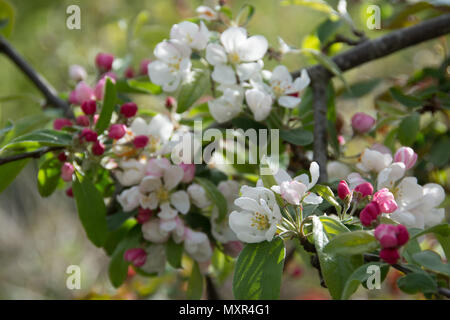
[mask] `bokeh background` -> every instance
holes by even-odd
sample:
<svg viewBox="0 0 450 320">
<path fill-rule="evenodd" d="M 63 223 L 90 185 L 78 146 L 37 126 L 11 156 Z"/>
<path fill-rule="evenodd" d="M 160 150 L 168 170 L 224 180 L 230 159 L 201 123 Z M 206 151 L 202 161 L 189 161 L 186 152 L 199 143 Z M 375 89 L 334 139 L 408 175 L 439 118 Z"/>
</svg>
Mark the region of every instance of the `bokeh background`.
<svg viewBox="0 0 450 320">
<path fill-rule="evenodd" d="M 74 202 L 60 190 L 47 199 L 40 198 L 36 188 L 37 162 L 31 162 L 13 183 L 0 196 L 0 299 L 120 299 L 145 298 L 168 299 L 184 298 L 179 288 L 185 288 L 186 273 L 171 271 L 161 278 L 145 279 L 138 276 L 131 277 L 121 289 L 115 290 L 110 284 L 107 277 L 108 258 L 101 249 L 95 248 L 86 238 L 78 219 Z M 214 6 L 215 1 L 161 0 L 111 0 L 105 1 L 77 0 L 14 0 L 15 25 L 9 41 L 26 59 L 43 76 L 61 93 L 67 93 L 73 85 L 68 79 L 68 67 L 73 64 L 83 65 L 89 72 L 94 73 L 94 57 L 99 52 L 109 52 L 120 58 L 131 53 L 133 64 L 137 69 L 142 58 L 151 58 L 154 46 L 169 35 L 170 26 L 186 18 L 195 16 L 195 7 L 204 4 Z M 327 16 L 322 12 L 299 6 L 282 6 L 278 0 L 266 0 L 252 1 L 230 0 L 226 2 L 236 11 L 247 1 L 256 7 L 256 12 L 249 26 L 249 32 L 265 35 L 272 46 L 278 47 L 278 35 L 293 46 L 301 47 L 311 33 Z M 444 54 L 442 42 L 449 38 L 430 41 L 363 66 L 344 75 L 349 83 L 380 77 L 405 78 L 421 67 L 440 65 Z M 7 59 L 0 55 L 0 127 L 4 127 L 9 120 L 14 121 L 41 113 L 42 96 L 22 73 Z M 330 299 L 327 291 L 320 287 L 317 271 L 309 266 L 307 255 L 298 254 L 286 268 L 281 297 L 285 299 Z M 349 12 L 355 22 L 370 38 L 382 35 L 386 30 L 368 30 L 365 26 L 365 10 L 368 4 L 378 4 L 382 9 L 382 16 L 389 16 L 402 1 L 374 1 L 349 1 Z M 358 99 L 339 101 L 337 107 L 347 127 L 352 114 L 362 110 L 373 113 L 374 97 L 390 84 L 382 84 L 370 94 Z M 353 296 L 357 299 L 395 299 L 418 298 L 401 294 L 394 284 L 398 274 L 393 270 L 381 290 L 360 290 Z M 69 291 L 66 286 L 66 268 L 70 265 L 80 265 L 82 273 L 82 289 Z M 81 30 L 69 30 L 66 26 L 66 8 L 73 3 L 81 7 Z M 302 56 L 290 56 L 283 62 L 292 70 L 306 66 L 311 62 Z M 232 298 L 230 277 L 219 284 L 219 292 L 222 298 Z M 152 108 L 158 101 L 150 100 L 142 102 L 145 107 Z M 443 182 L 448 189 L 449 181 L 446 177 Z M 328 1 L 335 6 L 338 1 Z M 337 80 L 336 87 L 342 86 Z"/>
</svg>

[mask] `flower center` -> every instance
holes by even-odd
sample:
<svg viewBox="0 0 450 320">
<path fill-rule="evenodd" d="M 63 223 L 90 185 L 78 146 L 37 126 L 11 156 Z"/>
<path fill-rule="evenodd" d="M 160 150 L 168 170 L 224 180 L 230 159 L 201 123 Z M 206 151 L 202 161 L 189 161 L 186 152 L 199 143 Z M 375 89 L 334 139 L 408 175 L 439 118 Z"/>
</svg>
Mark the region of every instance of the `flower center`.
<svg viewBox="0 0 450 320">
<path fill-rule="evenodd" d="M 240 62 L 240 58 L 238 54 L 235 52 L 233 52 L 228 55 L 228 56 L 231 63 L 236 64 Z"/>
<path fill-rule="evenodd" d="M 272 85 L 272 89 L 274 93 L 277 97 L 279 97 L 283 95 L 285 91 L 281 86 L 281 83 L 278 81 L 277 81 Z"/>
<path fill-rule="evenodd" d="M 252 218 L 251 220 L 252 222 L 251 226 L 254 227 L 255 227 L 259 230 L 264 230 L 269 228 L 269 222 L 266 215 L 264 215 L 258 212 L 256 212 Z"/>
<path fill-rule="evenodd" d="M 167 201 L 169 198 L 169 192 L 163 187 L 162 187 L 158 189 L 156 193 L 157 197 L 160 201 L 161 202 Z"/>
</svg>

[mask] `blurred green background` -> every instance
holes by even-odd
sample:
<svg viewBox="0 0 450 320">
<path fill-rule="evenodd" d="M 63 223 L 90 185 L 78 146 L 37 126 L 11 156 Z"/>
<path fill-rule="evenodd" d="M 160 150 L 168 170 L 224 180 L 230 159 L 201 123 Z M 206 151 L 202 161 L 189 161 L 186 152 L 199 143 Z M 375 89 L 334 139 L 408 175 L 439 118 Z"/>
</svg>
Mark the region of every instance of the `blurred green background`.
<svg viewBox="0 0 450 320">
<path fill-rule="evenodd" d="M 36 189 L 36 162 L 28 166 L 8 189 L 0 195 L 0 299 L 95 298 L 135 298 L 135 292 L 144 297 L 161 298 L 177 298 L 177 293 L 170 284 L 178 283 L 179 276 L 169 275 L 159 279 L 144 280 L 135 277 L 116 293 L 107 280 L 107 256 L 87 241 L 78 220 L 73 202 L 61 191 L 46 199 L 41 199 Z M 138 68 L 141 58 L 151 58 L 154 46 L 169 35 L 170 27 L 183 19 L 195 16 L 195 8 L 202 4 L 215 6 L 215 1 L 161 0 L 146 1 L 142 0 L 125 1 L 121 0 L 96 1 L 88 0 L 65 0 L 61 1 L 43 0 L 14 0 L 12 4 L 15 10 L 15 25 L 9 41 L 39 73 L 43 75 L 60 93 L 67 93 L 73 86 L 68 77 L 68 67 L 73 64 L 79 64 L 85 67 L 89 73 L 94 74 L 94 57 L 99 52 L 109 52 L 120 58 L 132 52 L 134 68 Z M 301 47 L 304 40 L 314 29 L 328 17 L 325 13 L 301 6 L 281 6 L 279 0 L 239 1 L 228 0 L 228 5 L 236 12 L 245 3 L 249 2 L 256 7 L 256 12 L 248 28 L 250 33 L 262 34 L 267 37 L 272 47 L 278 48 L 277 36 L 281 36 L 290 45 Z M 442 61 L 443 55 L 441 38 L 407 49 L 383 59 L 363 66 L 345 74 L 348 83 L 378 77 L 404 79 L 422 66 L 438 66 Z M 0 54 L 0 127 L 5 126 L 8 120 L 14 121 L 26 116 L 41 113 L 42 97 L 29 80 L 7 59 Z M 320 287 L 316 270 L 309 268 L 309 262 L 298 255 L 294 264 L 289 266 L 285 281 L 282 290 L 282 298 L 292 299 L 297 298 L 329 298 L 327 291 Z M 345 115 L 344 120 L 348 126 L 351 115 L 358 111 L 365 110 L 373 113 L 373 101 L 375 94 L 387 88 L 382 86 L 371 94 L 361 98 L 338 103 L 338 111 Z M 349 1 L 349 12 L 358 27 L 371 38 L 382 35 L 386 30 L 368 30 L 365 26 L 367 1 Z M 396 276 L 393 272 L 381 291 L 358 291 L 354 298 L 404 298 L 393 285 Z M 65 285 L 67 265 L 80 265 L 82 269 L 82 290 L 68 290 Z M 74 3 L 81 7 L 81 30 L 69 30 L 66 26 L 66 8 Z M 291 54 L 284 62 L 292 70 L 306 66 L 310 63 L 306 58 Z M 381 5 L 383 15 L 389 16 L 396 7 L 405 1 L 374 1 L 369 3 Z M 224 298 L 231 298 L 231 285 L 226 280 L 220 292 Z M 132 30 L 133 21 L 142 21 L 140 27 Z M 163 288 L 156 296 L 152 295 L 161 284 Z M 328 1 L 336 7 L 337 1 Z M 267 62 L 270 69 L 274 62 Z M 343 85 L 337 80 L 336 87 Z"/>
</svg>

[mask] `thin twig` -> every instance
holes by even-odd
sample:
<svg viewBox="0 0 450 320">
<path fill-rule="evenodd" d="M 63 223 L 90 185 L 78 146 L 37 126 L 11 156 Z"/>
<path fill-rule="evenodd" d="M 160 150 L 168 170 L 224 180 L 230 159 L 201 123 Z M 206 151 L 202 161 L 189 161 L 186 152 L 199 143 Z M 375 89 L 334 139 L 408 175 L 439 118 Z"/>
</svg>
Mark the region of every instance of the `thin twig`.
<svg viewBox="0 0 450 320">
<path fill-rule="evenodd" d="M 20 154 L 13 155 L 11 156 L 0 158 L 0 165 L 2 165 L 11 162 L 28 158 L 39 158 L 45 154 L 52 151 L 55 151 L 64 149 L 64 147 L 56 146 L 52 146 L 54 147 L 46 147 L 33 151 Z"/>
<path fill-rule="evenodd" d="M 28 63 L 9 43 L 7 40 L 0 36 L 0 53 L 4 54 L 12 60 L 16 65 L 35 85 L 42 93 L 46 100 L 47 104 L 51 105 L 57 109 L 61 109 L 66 117 L 74 119 L 74 115 L 72 110 L 67 102 L 58 97 L 56 90 L 40 75 L 31 67 Z"/>
</svg>

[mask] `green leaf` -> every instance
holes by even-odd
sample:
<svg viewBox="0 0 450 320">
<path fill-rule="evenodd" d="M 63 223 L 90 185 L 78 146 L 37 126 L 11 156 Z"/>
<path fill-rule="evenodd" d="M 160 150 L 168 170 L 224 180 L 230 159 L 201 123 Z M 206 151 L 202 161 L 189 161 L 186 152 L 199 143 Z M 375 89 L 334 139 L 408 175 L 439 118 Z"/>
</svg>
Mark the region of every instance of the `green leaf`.
<svg viewBox="0 0 450 320">
<path fill-rule="evenodd" d="M 409 229 L 409 231 L 411 236 L 410 240 L 415 239 L 421 236 L 429 233 L 433 233 L 441 236 L 446 237 L 450 236 L 450 227 L 447 223 L 443 223 L 443 224 L 436 225 L 432 227 L 428 228 L 424 230 L 418 229 Z"/>
<path fill-rule="evenodd" d="M 424 293 L 433 293 L 437 291 L 437 283 L 428 273 L 424 272 L 413 272 L 415 273 L 410 273 L 398 279 L 397 282 L 398 287 L 404 292 L 408 294 L 413 294 L 421 292 Z"/>
<path fill-rule="evenodd" d="M 111 121 L 112 115 L 115 107 L 117 96 L 116 89 L 115 85 L 110 78 L 106 78 L 106 82 L 105 87 L 103 103 L 100 115 L 96 125 L 96 129 L 97 133 L 103 133 L 108 127 Z"/>
<path fill-rule="evenodd" d="M 113 231 L 119 229 L 125 222 L 126 221 L 132 217 L 137 214 L 137 210 L 133 210 L 135 211 L 125 212 L 118 212 L 107 216 L 107 222 L 108 230 Z"/>
<path fill-rule="evenodd" d="M 414 107 L 418 107 L 422 105 L 423 103 L 421 100 L 415 97 L 406 95 L 401 92 L 400 89 L 396 88 L 392 88 L 389 90 L 393 98 L 405 106 L 413 108 Z"/>
<path fill-rule="evenodd" d="M 295 145 L 301 146 L 305 146 L 311 144 L 313 141 L 313 134 L 309 131 L 302 129 L 297 129 L 285 130 L 281 129 L 280 132 L 280 136 L 283 140 Z"/>
<path fill-rule="evenodd" d="M 39 148 L 49 146 L 62 146 L 60 147 L 70 146 L 72 142 L 72 135 L 62 131 L 53 130 L 49 129 L 42 129 L 18 137 L 14 139 L 9 143 L 4 146 L 1 150 L 2 153 L 4 150 L 13 149 L 24 149 L 27 151 L 39 149 Z"/>
<path fill-rule="evenodd" d="M 200 271 L 200 269 L 197 262 L 194 262 L 191 275 L 188 281 L 188 286 L 186 294 L 188 299 L 191 300 L 197 300 L 201 299 L 203 291 L 203 277 Z"/>
<path fill-rule="evenodd" d="M 415 141 L 420 128 L 420 115 L 417 113 L 410 114 L 412 115 L 406 117 L 401 121 L 399 126 L 398 137 L 401 143 L 406 146 L 411 146 Z"/>
<path fill-rule="evenodd" d="M 178 97 L 177 113 L 181 113 L 187 110 L 205 93 L 208 88 L 209 84 L 209 73 L 206 71 L 197 70 L 189 81 L 183 84 L 182 85 Z"/>
<path fill-rule="evenodd" d="M 60 180 L 61 170 L 61 163 L 58 159 L 54 157 L 50 157 L 42 163 L 39 169 L 37 179 L 38 191 L 42 197 L 47 197 L 51 195 L 56 189 Z"/>
<path fill-rule="evenodd" d="M 361 255 L 346 256 L 342 255 L 325 253 L 324 248 L 333 237 L 341 233 L 350 231 L 341 223 L 330 217 L 322 217 L 312 216 L 313 222 L 313 231 L 315 248 L 319 259 L 322 275 L 333 299 L 342 299 L 342 294 L 347 281 L 356 269 L 363 264 L 363 256 Z"/>
<path fill-rule="evenodd" d="M 327 2 L 323 0 L 283 0 L 279 3 L 284 6 L 289 5 L 295 5 L 308 7 L 315 10 L 323 12 L 329 14 L 338 15 L 336 11 Z"/>
<path fill-rule="evenodd" d="M 261 300 L 274 299 L 279 299 L 281 281 L 285 256 L 285 248 L 283 240 L 279 237 L 275 237 L 271 242 L 263 241 L 265 242 L 247 244 L 241 252 L 237 261 L 233 281 L 233 292 L 235 299 Z"/>
<path fill-rule="evenodd" d="M 11 34 L 13 29 L 15 19 L 13 7 L 8 2 L 4 0 L 0 0 L 0 22 L 1 20 L 2 24 L 0 27 L 0 35 L 2 35 L 8 38 Z"/>
<path fill-rule="evenodd" d="M 0 145 L 6 144 L 13 140 L 13 139 L 43 127 L 53 118 L 50 114 L 44 112 L 37 114 L 24 117 L 4 128 L 0 132 Z"/>
<path fill-rule="evenodd" d="M 72 185 L 73 191 L 77 206 L 79 217 L 87 235 L 91 242 L 98 247 L 102 247 L 108 236 L 108 227 L 106 217 L 106 207 L 102 195 L 90 180 L 77 174 L 77 177 Z"/>
<path fill-rule="evenodd" d="M 369 93 L 379 85 L 381 81 L 380 79 L 370 79 L 372 80 L 362 81 L 357 83 L 350 86 L 342 95 L 343 98 L 359 98 Z"/>
<path fill-rule="evenodd" d="M 175 243 L 172 238 L 167 242 L 166 247 L 166 252 L 167 260 L 172 267 L 177 269 L 182 267 L 181 263 L 182 259 L 183 250 L 183 246 L 180 242 L 180 244 Z"/>
<path fill-rule="evenodd" d="M 108 272 L 110 280 L 114 287 L 118 288 L 126 280 L 128 271 L 128 267 L 129 263 L 124 259 L 124 255 L 125 251 L 131 248 L 137 247 L 139 245 L 140 233 L 141 235 L 140 225 L 136 225 L 129 230 L 125 236 L 120 242 L 115 249 L 110 262 Z"/>
<path fill-rule="evenodd" d="M 450 258 L 450 237 L 446 236 L 442 236 L 438 234 L 434 234 L 441 245 L 447 260 L 447 262 Z"/>
<path fill-rule="evenodd" d="M 150 94 L 157 95 L 161 93 L 162 91 L 161 87 L 149 81 L 143 81 L 136 79 L 124 79 L 122 80 L 118 80 L 116 84 L 116 89 L 118 93 L 123 93 L 146 94 Z"/>
<path fill-rule="evenodd" d="M 248 4 L 244 4 L 239 11 L 239 12 L 236 18 L 236 22 L 238 26 L 246 26 L 253 16 L 255 12 L 255 9 L 253 5 Z"/>
<path fill-rule="evenodd" d="M 23 159 L 19 160 L 0 165 L 0 193 L 4 191 L 14 180 L 16 177 L 20 172 L 26 165 L 30 159 Z"/>
<path fill-rule="evenodd" d="M 450 137 L 446 137 L 441 140 L 435 144 L 434 144 L 429 156 L 430 156 L 430 160 L 435 166 L 440 167 L 446 166 L 450 161 Z"/>
<path fill-rule="evenodd" d="M 197 177 L 195 181 L 204 188 L 209 198 L 213 203 L 213 204 L 217 206 L 219 211 L 219 216 L 217 220 L 220 223 L 226 216 L 228 212 L 228 208 L 226 199 L 223 195 L 212 182 L 206 179 Z"/>
<path fill-rule="evenodd" d="M 370 262 L 363 265 L 356 269 L 350 276 L 347 280 L 344 287 L 341 298 L 343 300 L 349 299 L 352 294 L 355 293 L 361 283 L 366 282 L 371 275 L 372 274 L 367 272 L 370 266 L 379 266 L 380 268 L 386 265 L 386 264 L 379 262 Z"/>
<path fill-rule="evenodd" d="M 439 254 L 430 250 L 426 250 L 413 254 L 412 258 L 415 262 L 421 265 L 425 268 L 445 275 L 450 276 L 450 265 L 447 263 L 443 263 Z"/>
<path fill-rule="evenodd" d="M 339 215 L 342 209 L 333 192 L 330 187 L 324 185 L 316 184 L 312 189 L 312 191 L 317 193 L 319 195 L 336 208 L 336 209 Z"/>
<path fill-rule="evenodd" d="M 332 36 L 336 34 L 342 22 L 342 20 L 333 20 L 328 18 L 322 23 L 321 23 L 317 29 L 317 35 L 319 39 L 322 44 L 329 40 Z"/>
<path fill-rule="evenodd" d="M 335 237 L 328 243 L 324 249 L 324 253 L 337 254 L 350 255 L 361 254 L 370 252 L 379 247 L 379 243 L 374 236 L 366 231 L 361 231 L 363 230 L 340 234 Z"/>
<path fill-rule="evenodd" d="M 104 244 L 103 248 L 109 256 L 113 256 L 112 255 L 120 242 L 122 241 L 132 227 L 133 228 L 136 224 L 137 226 L 137 221 L 134 219 L 127 219 L 119 228 L 109 232 L 107 239 Z"/>
</svg>

